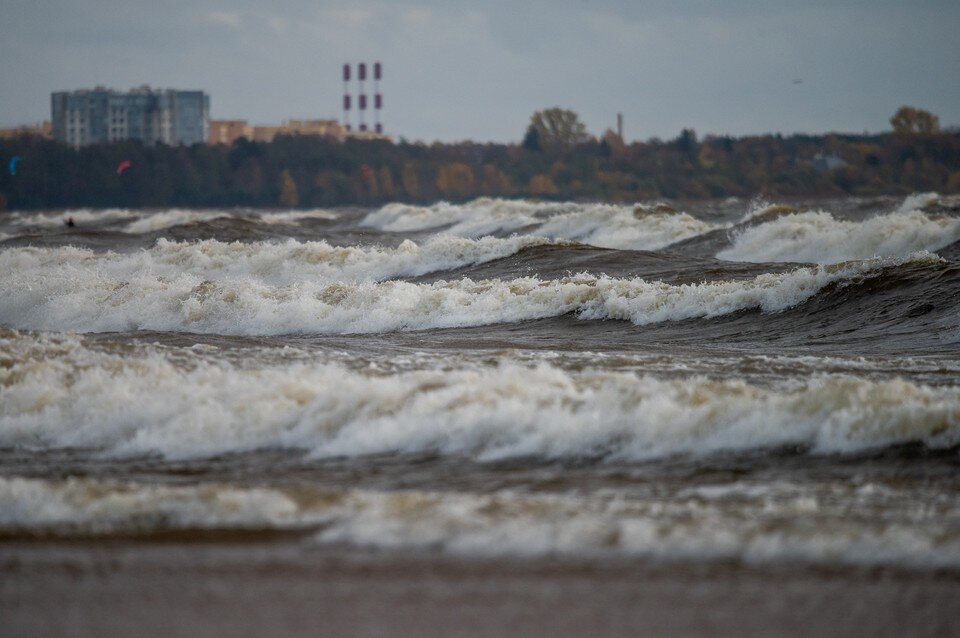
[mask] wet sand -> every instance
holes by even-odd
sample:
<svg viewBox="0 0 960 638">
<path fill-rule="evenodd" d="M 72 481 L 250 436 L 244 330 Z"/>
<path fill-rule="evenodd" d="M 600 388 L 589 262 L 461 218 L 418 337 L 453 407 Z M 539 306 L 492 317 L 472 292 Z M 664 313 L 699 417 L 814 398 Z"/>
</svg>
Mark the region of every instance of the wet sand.
<svg viewBox="0 0 960 638">
<path fill-rule="evenodd" d="M 691 563 L 478 559 L 419 554 L 321 550 L 274 538 L 268 542 L 164 542 L 114 541 L 107 543 L 0 543 L 0 613 L 3 636 L 202 636 L 477 636 L 796 635 L 825 636 L 876 635 L 957 636 L 960 605 L 960 573 L 871 568 L 778 566 L 770 567 L 707 563 Z"/>
</svg>

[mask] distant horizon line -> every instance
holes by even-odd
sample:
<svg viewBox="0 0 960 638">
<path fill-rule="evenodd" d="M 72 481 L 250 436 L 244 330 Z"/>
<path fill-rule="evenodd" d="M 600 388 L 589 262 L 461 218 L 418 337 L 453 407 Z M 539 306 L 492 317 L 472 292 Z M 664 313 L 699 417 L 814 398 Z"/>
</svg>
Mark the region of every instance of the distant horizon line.
<svg viewBox="0 0 960 638">
<path fill-rule="evenodd" d="M 781 131 L 769 131 L 734 134 L 730 133 L 700 132 L 693 126 L 686 126 L 676 133 L 677 137 L 686 129 L 692 129 L 701 140 L 709 137 L 718 138 L 739 138 L 772 135 L 780 135 L 786 137 L 804 135 L 826 136 L 831 135 L 874 136 L 893 132 L 893 128 L 876 131 L 843 131 L 839 130 L 813 131 L 795 131 L 788 133 Z M 507 145 L 522 143 L 522 136 L 508 140 L 463 138 L 439 139 L 420 139 L 408 138 L 401 133 L 384 130 L 384 134 L 392 136 L 399 144 L 402 137 L 404 143 L 417 144 L 456 144 L 468 142 L 483 144 L 500 144 Z M 12 123 L 0 122 L 0 130 L 24 129 L 37 128 L 49 123 L 50 119 L 45 118 L 27 123 Z M 289 116 L 279 120 L 279 123 L 297 120 L 303 121 L 310 120 L 335 121 L 342 124 L 339 117 Z M 208 121 L 244 121 L 254 126 L 275 126 L 278 122 L 256 123 L 242 117 L 210 117 Z M 653 140 L 668 141 L 676 138 L 654 135 L 644 138 L 638 137 L 623 141 L 626 143 L 649 142 Z M 947 134 L 960 133 L 960 124 L 942 125 L 939 132 Z M 602 139 L 603 133 L 590 135 L 598 140 Z"/>
</svg>

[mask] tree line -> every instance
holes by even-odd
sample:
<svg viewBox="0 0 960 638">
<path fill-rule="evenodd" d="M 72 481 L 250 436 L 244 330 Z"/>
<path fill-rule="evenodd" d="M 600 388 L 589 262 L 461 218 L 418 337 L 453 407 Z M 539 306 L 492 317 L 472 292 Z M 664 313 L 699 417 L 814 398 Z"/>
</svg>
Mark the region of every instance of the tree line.
<svg viewBox="0 0 960 638">
<path fill-rule="evenodd" d="M 349 139 L 343 143 L 317 136 L 282 136 L 267 144 L 240 139 L 235 145 L 147 146 L 130 141 L 74 149 L 53 141 L 31 136 L 0 140 L 0 167 L 19 157 L 15 170 L 0 171 L 0 207 L 15 209 L 82 207 L 291 207 L 372 206 L 391 201 L 427 203 L 439 200 L 462 201 L 481 196 L 570 200 L 635 201 L 654 198 L 689 199 L 760 195 L 786 197 L 899 194 L 921 191 L 960 192 L 960 132 L 940 131 L 935 117 L 919 109 L 901 110 L 891 119 L 895 131 L 876 135 L 766 135 L 742 137 L 700 136 L 688 128 L 674 139 L 626 143 L 610 130 L 599 138 L 589 136 L 575 114 L 558 108 L 535 113 L 520 144 L 442 143 L 431 144 Z M 131 166 L 118 174 L 117 166 L 126 160 Z"/>
</svg>

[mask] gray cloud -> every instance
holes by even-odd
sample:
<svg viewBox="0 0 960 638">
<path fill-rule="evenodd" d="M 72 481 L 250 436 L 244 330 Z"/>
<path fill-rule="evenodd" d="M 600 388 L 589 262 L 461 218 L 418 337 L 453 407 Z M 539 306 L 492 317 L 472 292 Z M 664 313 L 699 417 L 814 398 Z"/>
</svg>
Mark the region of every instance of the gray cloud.
<svg viewBox="0 0 960 638">
<path fill-rule="evenodd" d="M 260 123 L 294 117 L 339 117 L 341 62 L 380 59 L 385 63 L 385 122 L 390 132 L 413 139 L 518 140 L 533 109 L 560 104 L 579 111 L 594 134 L 613 124 L 616 112 L 624 112 L 630 137 L 671 136 L 690 125 L 702 133 L 741 133 L 882 129 L 897 106 L 907 103 L 934 110 L 945 124 L 960 122 L 960 89 L 952 77 L 960 66 L 960 48 L 953 33 L 960 22 L 960 6 L 949 2 L 797 2 L 748 0 L 709 2 L 554 0 L 467 2 L 460 0 L 404 3 L 380 1 L 331 2 L 283 1 L 275 3 L 171 0 L 160 6 L 143 0 L 66 2 L 6 0 L 0 25 L 0 83 L 0 123 L 32 122 L 48 116 L 49 91 L 103 84 L 123 89 L 142 84 L 205 89 L 211 94 L 214 117 L 244 117 Z"/>
</svg>

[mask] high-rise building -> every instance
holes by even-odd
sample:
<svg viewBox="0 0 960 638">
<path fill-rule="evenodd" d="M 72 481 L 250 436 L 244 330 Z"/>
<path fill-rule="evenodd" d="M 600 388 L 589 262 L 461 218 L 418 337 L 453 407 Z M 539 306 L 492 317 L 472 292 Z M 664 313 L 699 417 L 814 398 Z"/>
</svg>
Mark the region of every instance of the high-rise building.
<svg viewBox="0 0 960 638">
<path fill-rule="evenodd" d="M 52 93 L 51 106 L 54 139 L 75 147 L 129 139 L 139 140 L 147 144 L 193 144 L 206 142 L 209 122 L 209 97 L 202 91 L 159 90 L 145 86 L 123 93 L 100 87 L 94 89 Z"/>
</svg>

